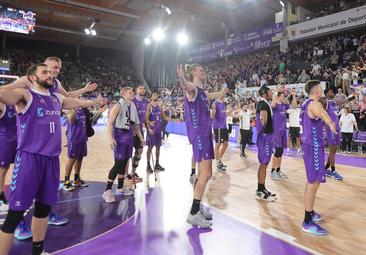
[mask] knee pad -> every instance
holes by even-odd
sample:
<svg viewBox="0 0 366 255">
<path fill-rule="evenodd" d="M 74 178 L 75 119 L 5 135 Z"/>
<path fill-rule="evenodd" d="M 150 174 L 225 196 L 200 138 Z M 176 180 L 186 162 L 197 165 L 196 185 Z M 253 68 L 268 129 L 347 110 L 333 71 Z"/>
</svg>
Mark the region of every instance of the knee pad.
<svg viewBox="0 0 366 255">
<path fill-rule="evenodd" d="M 38 201 L 36 201 L 35 204 L 35 209 L 33 215 L 36 218 L 44 218 L 48 217 L 49 213 L 51 210 L 51 206 Z"/>
<path fill-rule="evenodd" d="M 1 229 L 4 233 L 6 233 L 10 234 L 14 233 L 16 228 L 21 221 L 23 220 L 23 216 L 25 211 L 17 211 L 9 210 L 4 223 Z"/>
<path fill-rule="evenodd" d="M 120 175 L 124 175 L 125 173 L 125 169 L 128 162 L 128 159 L 123 159 L 125 160 L 121 160 L 121 161 L 117 169 L 116 168 L 116 173 Z"/>
<path fill-rule="evenodd" d="M 278 158 L 282 157 L 283 153 L 283 148 L 276 148 L 274 156 L 277 158 Z"/>
</svg>

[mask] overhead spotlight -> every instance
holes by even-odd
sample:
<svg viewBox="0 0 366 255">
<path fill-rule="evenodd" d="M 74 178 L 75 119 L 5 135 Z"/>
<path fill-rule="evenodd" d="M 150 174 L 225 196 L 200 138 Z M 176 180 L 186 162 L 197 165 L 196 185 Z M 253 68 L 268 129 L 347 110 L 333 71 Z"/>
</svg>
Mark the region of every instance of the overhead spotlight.
<svg viewBox="0 0 366 255">
<path fill-rule="evenodd" d="M 173 14 L 172 13 L 169 7 L 165 6 L 166 5 L 161 5 L 160 8 L 164 10 L 165 10 L 165 12 L 169 15 Z"/>
<path fill-rule="evenodd" d="M 85 28 L 84 31 L 86 35 L 90 35 L 91 33 L 91 31 L 87 28 Z"/>
<path fill-rule="evenodd" d="M 159 29 L 155 29 L 152 34 L 154 40 L 159 41 L 163 40 L 165 36 L 164 33 L 164 31 L 162 29 L 158 28 Z"/>
<path fill-rule="evenodd" d="M 282 6 L 283 9 L 285 5 L 284 6 L 284 2 L 280 0 L 281 1 L 279 1 Z"/>
<path fill-rule="evenodd" d="M 188 39 L 187 35 L 183 32 L 181 32 L 177 34 L 176 39 L 179 45 L 183 45 L 182 46 L 187 44 L 188 43 Z"/>
<path fill-rule="evenodd" d="M 96 31 L 93 29 L 90 30 L 91 34 L 91 35 L 95 36 L 96 35 Z"/>
<path fill-rule="evenodd" d="M 146 45 L 150 45 L 151 43 L 151 39 L 148 37 L 144 39 L 145 46 Z"/>
</svg>

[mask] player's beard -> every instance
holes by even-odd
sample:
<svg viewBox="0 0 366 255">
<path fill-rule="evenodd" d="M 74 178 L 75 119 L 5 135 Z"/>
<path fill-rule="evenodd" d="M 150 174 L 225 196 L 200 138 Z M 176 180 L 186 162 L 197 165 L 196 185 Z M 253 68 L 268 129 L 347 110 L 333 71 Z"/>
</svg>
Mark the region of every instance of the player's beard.
<svg viewBox="0 0 366 255">
<path fill-rule="evenodd" d="M 38 76 L 36 76 L 37 80 L 36 81 L 39 85 L 46 89 L 48 89 L 52 88 L 52 84 L 53 86 L 52 82 L 51 84 L 46 81 L 48 80 L 43 80 L 45 81 L 40 80 Z"/>
</svg>

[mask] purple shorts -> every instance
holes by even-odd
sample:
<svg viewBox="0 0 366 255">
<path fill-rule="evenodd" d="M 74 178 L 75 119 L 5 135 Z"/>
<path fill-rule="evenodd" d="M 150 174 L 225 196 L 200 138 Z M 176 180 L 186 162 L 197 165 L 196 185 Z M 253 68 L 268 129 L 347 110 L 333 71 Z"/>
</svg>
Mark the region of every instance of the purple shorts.
<svg viewBox="0 0 366 255">
<path fill-rule="evenodd" d="M 214 159 L 213 136 L 205 136 L 203 137 L 199 137 L 195 140 L 192 142 L 193 155 L 195 162 L 200 162 L 203 160 L 210 160 Z"/>
<path fill-rule="evenodd" d="M 325 173 L 325 158 L 324 147 L 315 147 L 310 145 L 302 144 L 302 146 L 304 154 L 304 160 L 306 172 L 308 183 L 313 183 L 318 181 L 318 182 L 322 183 L 326 182 Z"/>
<path fill-rule="evenodd" d="M 275 133 L 273 134 L 272 143 L 274 148 L 287 148 L 287 137 L 286 132 L 278 132 L 280 133 Z"/>
<path fill-rule="evenodd" d="M 58 195 L 60 172 L 60 166 L 59 157 L 49 157 L 26 152 L 18 151 L 15 160 L 13 173 L 10 187 L 11 193 L 9 203 L 9 209 L 16 211 L 23 211 L 29 209 L 32 204 L 34 199 L 48 205 L 56 204 L 58 200 Z"/>
<path fill-rule="evenodd" d="M 148 132 L 147 136 L 146 143 L 149 147 L 153 147 L 155 146 L 160 147 L 162 142 L 162 133 L 160 132 L 155 132 L 155 133 L 151 135 Z"/>
<path fill-rule="evenodd" d="M 257 140 L 258 156 L 258 161 L 262 164 L 266 165 L 270 162 L 272 154 L 273 147 L 272 140 L 272 134 L 263 134 L 259 136 L 258 136 Z"/>
<path fill-rule="evenodd" d="M 133 144 L 132 139 L 130 143 L 123 143 L 117 142 L 117 145 L 115 145 L 114 150 L 114 157 L 116 160 L 120 160 L 129 159 L 132 157 L 133 148 Z"/>
<path fill-rule="evenodd" d="M 69 142 L 68 145 L 68 156 L 69 158 L 73 158 L 80 159 L 87 156 L 87 142 L 73 143 Z"/>
<path fill-rule="evenodd" d="M 16 155 L 17 141 L 13 141 L 13 142 L 2 143 L 1 141 L 0 146 L 0 167 L 7 167 L 11 164 L 14 163 L 15 155 Z"/>
<path fill-rule="evenodd" d="M 337 134 L 333 134 L 328 127 L 327 129 L 326 127 L 327 132 L 326 133 L 326 137 L 328 144 L 328 145 L 332 146 L 333 145 L 339 145 L 341 142 L 341 132 L 338 130 L 337 129 L 338 133 Z"/>
</svg>

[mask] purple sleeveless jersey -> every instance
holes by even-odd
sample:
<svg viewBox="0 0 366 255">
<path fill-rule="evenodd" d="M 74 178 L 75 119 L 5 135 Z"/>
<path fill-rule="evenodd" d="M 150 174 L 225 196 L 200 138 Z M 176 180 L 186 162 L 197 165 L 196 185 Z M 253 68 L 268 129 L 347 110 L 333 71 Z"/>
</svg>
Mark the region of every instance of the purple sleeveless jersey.
<svg viewBox="0 0 366 255">
<path fill-rule="evenodd" d="M 149 101 L 147 99 L 143 98 L 142 100 L 138 100 L 137 97 L 133 97 L 135 98 L 131 101 L 135 104 L 137 110 L 140 124 L 139 125 L 140 129 L 142 130 L 144 122 L 147 107 L 149 103 Z"/>
<path fill-rule="evenodd" d="M 327 100 L 327 103 L 326 110 L 328 114 L 332 120 L 335 124 L 337 132 L 337 134 L 333 134 L 330 129 L 329 126 L 326 125 L 326 133 L 327 141 L 329 145 L 336 145 L 340 144 L 341 139 L 340 137 L 340 133 L 339 120 L 337 114 L 337 105 L 335 101 L 333 100 Z"/>
<path fill-rule="evenodd" d="M 51 93 L 49 94 L 37 92 L 31 89 L 30 92 L 31 96 L 31 100 L 27 105 L 25 109 L 17 115 L 18 135 L 18 150 L 50 157 L 59 156 L 61 152 L 61 114 L 62 104 L 59 98 L 55 94 Z"/>
<path fill-rule="evenodd" d="M 203 137 L 212 136 L 212 127 L 210 117 L 210 112 L 209 101 L 206 94 L 202 88 L 197 87 L 197 94 L 195 100 L 190 103 L 186 95 L 185 97 L 184 108 L 187 132 L 190 143 L 194 141 L 199 137 Z"/>
<path fill-rule="evenodd" d="M 4 111 L 2 118 L 0 115 L 0 143 L 4 143 L 16 141 L 17 139 L 16 118 L 16 114 L 15 107 L 13 106 L 5 106 L 5 113 Z"/>
<path fill-rule="evenodd" d="M 320 119 L 311 119 L 308 115 L 308 108 L 309 104 L 313 101 L 312 99 L 308 99 L 303 103 L 301 111 L 302 129 L 303 131 L 301 137 L 301 142 L 304 144 L 309 145 L 315 147 L 324 147 L 323 130 L 324 124 L 322 120 Z"/>
<path fill-rule="evenodd" d="M 226 119 L 226 107 L 224 102 L 215 101 L 216 112 L 213 121 L 213 128 L 216 129 L 222 129 L 227 128 Z"/>
<path fill-rule="evenodd" d="M 274 135 L 281 134 L 281 135 L 286 133 L 286 112 L 289 108 L 289 104 L 276 104 L 275 108 L 273 109 L 273 113 Z"/>
<path fill-rule="evenodd" d="M 152 129 L 154 134 L 161 132 L 162 126 L 162 114 L 161 110 L 159 106 L 155 106 L 151 105 L 151 112 L 149 115 L 149 121 L 154 121 L 154 125 L 150 128 Z"/>
<path fill-rule="evenodd" d="M 86 129 L 86 116 L 84 111 L 82 108 L 78 108 L 74 110 L 76 114 L 76 119 L 74 123 L 72 123 L 68 121 L 67 126 L 67 136 L 68 142 L 73 143 L 77 143 L 86 142 L 88 139 Z"/>
<path fill-rule="evenodd" d="M 325 182 L 325 157 L 324 150 L 323 127 L 324 125 L 322 119 L 311 119 L 308 114 L 308 108 L 309 104 L 314 100 L 308 99 L 303 103 L 301 115 L 302 125 L 303 132 L 301 136 L 302 146 L 304 153 L 304 160 L 307 178 L 309 183 L 320 182 Z"/>
</svg>

